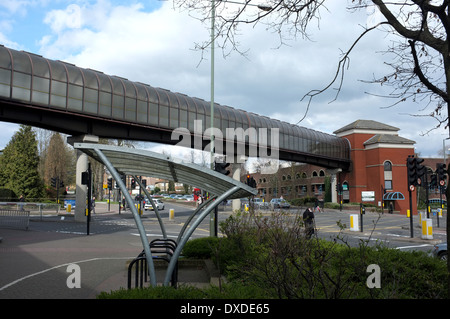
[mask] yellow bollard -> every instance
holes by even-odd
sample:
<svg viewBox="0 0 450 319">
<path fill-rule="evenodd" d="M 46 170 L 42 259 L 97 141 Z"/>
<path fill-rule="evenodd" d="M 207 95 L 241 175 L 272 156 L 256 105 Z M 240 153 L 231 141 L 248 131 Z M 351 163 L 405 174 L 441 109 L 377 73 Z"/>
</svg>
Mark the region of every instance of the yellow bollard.
<svg viewBox="0 0 450 319">
<path fill-rule="evenodd" d="M 350 217 L 350 231 L 359 231 L 359 221 L 358 217 L 360 217 L 356 214 L 351 214 Z"/>
<path fill-rule="evenodd" d="M 71 211 L 71 204 L 68 204 L 66 210 L 69 214 Z"/>
<path fill-rule="evenodd" d="M 433 239 L 432 223 L 432 219 L 428 219 L 424 218 L 422 221 L 422 239 Z"/>
<path fill-rule="evenodd" d="M 170 209 L 169 212 L 169 218 L 170 220 L 174 220 L 174 209 Z"/>
</svg>

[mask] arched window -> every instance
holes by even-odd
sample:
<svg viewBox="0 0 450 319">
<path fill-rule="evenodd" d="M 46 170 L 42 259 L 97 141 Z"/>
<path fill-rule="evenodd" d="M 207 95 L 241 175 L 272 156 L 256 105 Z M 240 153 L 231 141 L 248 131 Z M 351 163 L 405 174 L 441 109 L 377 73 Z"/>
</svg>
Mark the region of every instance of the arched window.
<svg viewBox="0 0 450 319">
<path fill-rule="evenodd" d="M 387 171 L 392 171 L 392 163 L 389 161 L 385 161 L 384 164 L 384 169 L 385 173 Z"/>
</svg>

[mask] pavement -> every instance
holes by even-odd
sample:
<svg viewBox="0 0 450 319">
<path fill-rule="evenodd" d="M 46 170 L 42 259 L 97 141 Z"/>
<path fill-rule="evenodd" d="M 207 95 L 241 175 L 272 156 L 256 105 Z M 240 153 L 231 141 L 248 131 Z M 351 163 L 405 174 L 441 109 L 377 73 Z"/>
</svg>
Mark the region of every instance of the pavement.
<svg viewBox="0 0 450 319">
<path fill-rule="evenodd" d="M 93 299 L 101 292 L 107 292 L 127 287 L 127 264 L 142 251 L 142 244 L 135 223 L 130 213 L 123 213 L 119 215 L 117 211 L 107 212 L 101 204 L 96 206 L 97 214 L 93 215 L 93 219 L 90 225 L 90 234 L 86 235 L 86 223 L 75 222 L 71 215 L 32 216 L 28 230 L 20 229 L 0 228 L 0 299 Z M 380 218 L 378 214 L 368 212 L 364 217 L 364 232 L 356 232 L 346 229 L 342 233 L 353 236 L 371 236 L 372 238 L 389 239 L 419 244 L 432 244 L 443 241 L 445 237 L 445 217 L 441 219 L 440 227 L 436 236 L 431 240 L 422 239 L 416 216 L 415 221 L 414 237 L 410 238 L 409 221 L 405 216 L 385 214 Z M 316 225 L 320 233 L 328 235 L 341 231 L 333 220 L 339 220 L 348 224 L 350 214 L 356 214 L 351 211 L 327 210 L 322 213 L 316 213 Z M 196 265 L 180 270 L 179 276 L 180 282 L 191 283 L 198 285 L 206 285 L 210 282 L 208 265 Z M 180 217 L 173 220 L 164 222 L 176 232 L 184 222 Z M 146 230 L 157 223 L 156 218 L 148 218 L 143 221 Z M 159 283 L 164 278 L 165 269 L 157 269 L 157 276 Z M 218 214 L 224 218 L 232 212 L 226 209 Z M 151 234 L 149 240 L 158 237 L 157 234 Z M 374 220 L 378 223 L 376 228 L 372 231 Z M 79 269 L 72 266 L 78 265 Z M 206 236 L 203 232 L 200 236 Z"/>
</svg>

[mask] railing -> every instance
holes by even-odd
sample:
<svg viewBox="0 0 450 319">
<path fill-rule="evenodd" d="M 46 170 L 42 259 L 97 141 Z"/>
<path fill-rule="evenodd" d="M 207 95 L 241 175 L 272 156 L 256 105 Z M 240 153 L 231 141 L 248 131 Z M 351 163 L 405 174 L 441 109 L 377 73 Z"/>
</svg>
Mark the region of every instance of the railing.
<svg viewBox="0 0 450 319">
<path fill-rule="evenodd" d="M 143 288 L 144 283 L 148 281 L 148 266 L 144 250 L 128 265 L 128 289 L 132 289 L 133 269 L 134 267 L 134 288 Z M 163 260 L 169 263 L 177 246 L 176 240 L 168 239 L 154 239 L 150 244 L 150 248 L 153 260 Z M 171 283 L 173 287 L 176 287 L 178 279 L 178 264 L 174 270 L 171 279 Z"/>
<path fill-rule="evenodd" d="M 44 213 L 49 214 L 53 213 L 55 214 L 59 214 L 61 209 L 61 204 L 51 203 L 27 202 L 0 202 L 0 210 L 5 210 L 18 211 L 22 210 L 29 211 L 30 216 L 34 216 L 38 215 L 42 219 Z"/>
<path fill-rule="evenodd" d="M 25 228 L 25 230 L 28 230 L 29 225 L 29 221 L 30 211 L 20 210 L 22 209 L 16 210 L 2 210 L 4 209 L 0 210 L 0 227 L 3 228 L 3 227 L 10 228 Z"/>
</svg>

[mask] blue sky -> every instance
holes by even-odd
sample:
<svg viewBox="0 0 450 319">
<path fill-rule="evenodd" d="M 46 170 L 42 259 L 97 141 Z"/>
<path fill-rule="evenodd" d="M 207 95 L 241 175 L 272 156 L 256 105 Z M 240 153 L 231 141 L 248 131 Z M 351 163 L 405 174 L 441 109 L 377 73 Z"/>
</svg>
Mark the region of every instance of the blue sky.
<svg viewBox="0 0 450 319">
<path fill-rule="evenodd" d="M 175 8 L 172 1 L 144 0 L 74 0 L 1 0 L 0 5 L 0 43 L 7 47 L 33 52 L 48 58 L 66 61 L 81 67 L 89 68 L 204 99 L 210 101 L 210 70 L 209 51 L 202 52 L 195 49 L 195 45 L 209 40 L 209 23 L 203 24 L 186 11 Z M 309 90 L 323 88 L 333 76 L 342 50 L 349 48 L 362 29 L 357 25 L 365 25 L 377 17 L 363 12 L 350 15 L 341 5 L 332 1 L 328 11 L 323 11 L 319 29 L 314 23 L 308 30 L 312 39 L 292 39 L 280 48 L 278 36 L 267 30 L 265 25 L 242 27 L 239 38 L 240 49 L 247 52 L 246 57 L 234 52 L 224 58 L 220 50 L 216 50 L 215 102 L 296 124 L 305 114 L 306 104 L 300 100 Z M 387 47 L 388 41 L 382 32 L 375 32 L 362 41 L 355 50 L 339 97 L 334 103 L 329 103 L 334 97 L 333 90 L 315 99 L 305 119 L 299 125 L 330 133 L 358 119 L 370 119 L 386 123 L 400 128 L 399 135 L 416 141 L 416 151 L 425 156 L 436 156 L 443 147 L 443 141 L 449 133 L 442 128 L 423 134 L 435 126 L 435 120 L 422 117 L 414 117 L 408 114 L 424 114 L 430 111 L 417 104 L 404 104 L 391 108 L 383 108 L 392 102 L 366 93 L 382 94 L 387 92 L 379 86 L 364 84 L 359 80 L 369 80 L 386 72 L 384 64 L 387 57 L 376 53 Z M 0 149 L 8 143 L 17 126 L 0 121 Z"/>
</svg>

